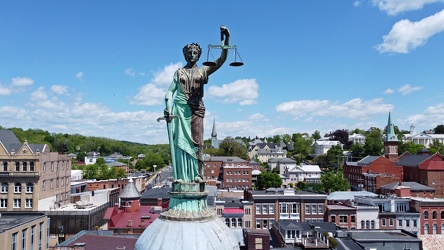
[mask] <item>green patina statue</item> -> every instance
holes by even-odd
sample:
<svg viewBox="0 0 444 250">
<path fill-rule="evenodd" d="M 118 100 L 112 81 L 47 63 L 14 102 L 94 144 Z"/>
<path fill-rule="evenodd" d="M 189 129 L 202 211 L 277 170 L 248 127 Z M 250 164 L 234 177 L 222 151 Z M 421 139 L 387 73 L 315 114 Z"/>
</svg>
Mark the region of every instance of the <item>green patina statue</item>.
<svg viewBox="0 0 444 250">
<path fill-rule="evenodd" d="M 229 46 L 230 36 L 229 30 L 225 27 L 221 25 L 220 29 L 221 35 L 222 51 L 220 56 L 213 65 L 199 68 L 197 64 L 202 52 L 201 47 L 195 43 L 188 44 L 183 49 L 183 53 L 187 64 L 175 72 L 172 83 L 167 92 L 165 98 L 166 107 L 164 113 L 164 117 L 167 122 L 167 126 L 170 143 L 173 169 L 173 178 L 176 183 L 200 183 L 204 182 L 202 173 L 203 167 L 202 151 L 203 143 L 203 120 L 205 113 L 205 109 L 203 101 L 204 91 L 204 84 L 206 84 L 210 75 L 221 67 L 226 60 Z"/>
</svg>

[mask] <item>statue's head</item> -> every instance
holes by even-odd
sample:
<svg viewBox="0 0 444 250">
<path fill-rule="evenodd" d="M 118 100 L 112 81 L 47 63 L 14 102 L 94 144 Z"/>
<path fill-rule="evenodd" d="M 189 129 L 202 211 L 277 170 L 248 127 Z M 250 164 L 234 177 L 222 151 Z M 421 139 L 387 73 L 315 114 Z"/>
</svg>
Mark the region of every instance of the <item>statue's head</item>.
<svg viewBox="0 0 444 250">
<path fill-rule="evenodd" d="M 187 45 L 183 48 L 183 54 L 185 58 L 186 61 L 188 62 L 192 61 L 193 62 L 197 62 L 199 59 L 202 53 L 202 50 L 200 46 L 196 43 L 192 43 Z"/>
</svg>

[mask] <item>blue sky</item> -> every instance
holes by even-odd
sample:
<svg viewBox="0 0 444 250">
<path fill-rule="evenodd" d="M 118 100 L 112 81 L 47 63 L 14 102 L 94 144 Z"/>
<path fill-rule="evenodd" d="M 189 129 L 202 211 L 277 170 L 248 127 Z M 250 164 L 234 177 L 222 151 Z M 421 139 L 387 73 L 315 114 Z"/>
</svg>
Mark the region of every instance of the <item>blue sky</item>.
<svg viewBox="0 0 444 250">
<path fill-rule="evenodd" d="M 377 127 L 384 129 L 390 110 L 394 122 L 399 128 L 407 130 L 413 124 L 417 131 L 431 129 L 444 122 L 444 0 L 281 1 L 93 1 L 0 1 L 0 125 L 4 127 L 37 128 L 54 133 L 76 133 L 151 144 L 168 143 L 165 123 L 155 121 L 163 112 L 165 91 L 171 82 L 174 71 L 184 64 L 182 49 L 187 43 L 198 42 L 204 49 L 200 62 L 206 61 L 207 44 L 219 44 L 219 26 L 223 24 L 231 30 L 231 42 L 236 45 L 245 65 L 241 67 L 230 67 L 229 63 L 234 59 L 232 51 L 225 65 L 211 76 L 207 86 L 204 99 L 207 110 L 205 122 L 205 139 L 209 138 L 214 118 L 219 140 L 229 136 L 268 136 L 319 131 L 323 134 L 333 130 Z M 212 50 L 216 58 L 221 51 Z"/>
</svg>

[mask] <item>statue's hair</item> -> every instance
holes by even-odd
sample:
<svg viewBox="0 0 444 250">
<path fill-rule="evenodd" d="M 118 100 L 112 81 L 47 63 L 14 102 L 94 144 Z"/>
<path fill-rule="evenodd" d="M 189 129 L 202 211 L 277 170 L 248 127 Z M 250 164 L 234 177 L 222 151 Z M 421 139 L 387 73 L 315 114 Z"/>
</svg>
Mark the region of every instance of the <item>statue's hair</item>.
<svg viewBox="0 0 444 250">
<path fill-rule="evenodd" d="M 184 46 L 183 50 L 183 54 L 186 58 L 186 52 L 192 47 L 196 47 L 198 51 L 198 55 L 199 59 L 202 53 L 202 48 L 196 43 L 192 43 L 190 44 L 186 44 L 188 45 Z"/>
</svg>

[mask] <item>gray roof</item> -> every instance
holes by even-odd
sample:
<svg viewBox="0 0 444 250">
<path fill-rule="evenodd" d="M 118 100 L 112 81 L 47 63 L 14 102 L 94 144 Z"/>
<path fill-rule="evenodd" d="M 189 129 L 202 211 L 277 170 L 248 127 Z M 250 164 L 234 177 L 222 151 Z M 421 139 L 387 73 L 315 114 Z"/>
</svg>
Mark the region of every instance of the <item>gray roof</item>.
<svg viewBox="0 0 444 250">
<path fill-rule="evenodd" d="M 13 151 L 18 152 L 23 146 L 23 145 L 18 139 L 14 133 L 10 130 L 0 130 L 0 143 L 3 144 L 7 151 L 9 153 Z M 47 150 L 46 144 L 28 144 L 28 145 L 32 151 L 33 152 L 43 152 Z"/>
<path fill-rule="evenodd" d="M 278 220 L 277 223 L 285 230 L 296 229 L 304 231 L 310 231 L 312 230 L 310 224 L 307 222 L 299 222 L 292 220 Z"/>
<path fill-rule="evenodd" d="M 358 160 L 358 165 L 365 166 L 369 165 L 369 164 L 380 157 L 382 156 L 366 156 L 366 157 L 359 161 Z"/>
<path fill-rule="evenodd" d="M 210 157 L 206 156 L 205 158 L 204 156 L 204 161 L 215 161 L 230 162 L 234 162 L 239 163 L 239 162 L 243 163 L 247 163 L 249 162 L 239 157 L 233 156 L 212 156 Z"/>
<path fill-rule="evenodd" d="M 432 191 L 436 190 L 434 188 L 423 185 L 416 182 L 400 182 L 402 183 L 396 182 L 394 182 L 392 183 L 380 186 L 380 188 L 385 189 L 393 190 L 400 186 L 405 186 L 410 187 L 410 190 L 413 191 Z"/>
<path fill-rule="evenodd" d="M 117 166 L 116 167 L 122 166 L 126 166 L 126 164 L 116 161 L 112 161 L 114 162 L 106 163 L 107 166 L 108 164 L 108 168 L 109 167 Z"/>
<path fill-rule="evenodd" d="M 0 141 L 6 149 L 9 153 L 10 152 L 13 150 L 17 152 L 22 146 L 22 145 L 14 133 L 10 130 L 0 130 Z"/>
<path fill-rule="evenodd" d="M 401 156 L 399 160 L 396 163 L 397 166 L 416 167 L 421 163 L 427 159 L 431 157 L 431 155 L 411 155 L 407 154 L 402 156 Z"/>
<path fill-rule="evenodd" d="M 377 194 L 371 192 L 365 191 L 336 191 L 331 193 L 327 196 L 327 200 L 344 201 L 350 200 L 354 200 L 355 198 L 355 196 L 362 196 L 373 197 L 377 197 Z"/>
<path fill-rule="evenodd" d="M 125 187 L 119 197 L 125 199 L 140 199 L 141 197 L 141 196 L 136 187 L 132 179 L 133 178 L 130 178 L 127 185 Z"/>
<path fill-rule="evenodd" d="M 275 163 L 273 162 L 280 163 L 291 163 L 295 164 L 296 162 L 295 160 L 288 158 L 272 158 L 268 160 L 268 163 Z"/>
</svg>

